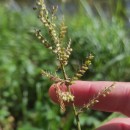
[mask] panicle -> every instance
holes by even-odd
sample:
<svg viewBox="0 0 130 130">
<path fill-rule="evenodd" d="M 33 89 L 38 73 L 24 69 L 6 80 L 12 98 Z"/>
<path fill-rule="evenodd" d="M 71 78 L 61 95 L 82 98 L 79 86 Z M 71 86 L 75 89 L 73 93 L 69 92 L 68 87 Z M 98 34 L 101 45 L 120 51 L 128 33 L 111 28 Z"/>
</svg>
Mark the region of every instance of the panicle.
<svg viewBox="0 0 130 130">
<path fill-rule="evenodd" d="M 56 33 L 55 26 L 56 28 L 56 24 L 52 21 L 54 20 L 54 15 L 56 11 L 56 7 L 55 9 L 54 7 L 52 13 L 54 14 L 49 14 L 49 13 L 46 7 L 44 0 L 37 0 L 38 5 L 37 3 L 39 14 L 38 12 L 38 17 L 43 24 L 48 30 L 50 35 L 54 42 L 54 43 L 58 43 L 59 41 L 58 37 Z"/>
<path fill-rule="evenodd" d="M 64 42 L 63 41 L 65 37 L 67 30 L 67 26 L 65 26 L 64 21 L 64 19 L 61 23 L 60 27 L 59 27 L 55 24 L 54 19 L 56 18 L 55 16 L 57 9 L 57 7 L 54 7 L 53 6 L 51 14 L 47 9 L 45 3 L 43 0 L 37 0 L 38 12 L 38 17 L 43 24 L 48 30 L 49 35 L 52 40 L 52 42 L 50 45 L 48 42 L 41 34 L 41 33 L 38 29 L 35 33 L 38 39 L 43 43 L 44 43 L 45 47 L 49 48 L 54 53 L 57 55 L 57 59 L 59 60 L 61 65 L 63 66 L 67 65 L 69 56 L 70 56 L 72 49 L 70 46 L 71 42 L 70 44 L 71 41 L 70 40 L 66 48 L 63 45 Z M 59 33 L 58 32 L 57 28 L 60 28 Z"/>
</svg>

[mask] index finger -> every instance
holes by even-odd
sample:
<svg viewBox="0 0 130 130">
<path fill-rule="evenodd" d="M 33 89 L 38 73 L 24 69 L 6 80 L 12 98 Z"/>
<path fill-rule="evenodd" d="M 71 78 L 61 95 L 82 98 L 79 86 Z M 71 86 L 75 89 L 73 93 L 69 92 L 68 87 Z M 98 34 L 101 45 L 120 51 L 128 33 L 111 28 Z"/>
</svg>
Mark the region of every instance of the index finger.
<svg viewBox="0 0 130 130">
<path fill-rule="evenodd" d="M 102 111 L 113 112 L 120 112 L 128 116 L 130 116 L 130 83 L 122 82 L 116 82 L 115 84 L 115 88 L 112 90 L 110 94 L 105 97 L 101 97 L 99 100 L 99 103 L 95 104 L 93 108 L 94 109 Z M 86 81 L 77 81 L 72 85 L 70 87 L 72 92 L 75 98 L 74 100 L 74 104 L 77 106 L 83 106 L 83 105 L 88 103 L 88 101 L 94 97 L 99 92 L 105 88 L 103 87 L 107 87 L 109 86 L 114 82 L 98 81 L 92 81 L 94 82 Z M 49 94 L 53 101 L 57 102 L 57 99 L 54 88 L 55 87 L 51 86 L 49 92 Z"/>
</svg>

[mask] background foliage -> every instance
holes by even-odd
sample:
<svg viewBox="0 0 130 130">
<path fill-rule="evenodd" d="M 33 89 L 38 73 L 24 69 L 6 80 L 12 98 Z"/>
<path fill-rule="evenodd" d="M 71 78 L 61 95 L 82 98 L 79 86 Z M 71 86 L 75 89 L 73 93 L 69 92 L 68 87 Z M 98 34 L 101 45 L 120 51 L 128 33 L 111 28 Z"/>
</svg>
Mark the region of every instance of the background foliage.
<svg viewBox="0 0 130 130">
<path fill-rule="evenodd" d="M 35 13 L 31 10 L 14 11 L 3 7 L 1 7 L 0 10 L 0 79 L 0 126 L 5 130 L 70 130 L 68 129 L 75 130 L 75 122 L 73 122 L 73 113 L 68 109 L 67 113 L 63 115 L 59 113 L 59 107 L 51 102 L 48 95 L 48 90 L 51 83 L 46 79 L 41 76 L 40 72 L 42 68 L 54 72 L 55 70 L 54 64 L 56 64 L 53 55 L 46 50 L 35 38 L 33 31 L 34 27 L 40 28 L 42 27 L 35 15 Z M 68 27 L 68 37 L 72 37 L 72 43 L 74 50 L 71 56 L 70 61 L 70 66 L 71 72 L 68 71 L 71 76 L 73 71 L 76 71 L 83 61 L 84 58 L 91 52 L 95 55 L 95 59 L 90 69 L 83 78 L 83 80 L 109 80 L 126 81 L 130 81 L 130 46 L 129 48 L 130 41 L 129 36 L 129 31 L 126 27 L 126 21 L 123 20 L 122 16 L 116 15 L 112 16 L 109 20 L 102 15 L 102 11 L 97 8 L 98 16 L 94 13 L 92 14 L 86 10 L 86 12 L 81 9 L 80 11 L 72 16 L 66 15 L 66 23 Z M 88 127 L 91 128 L 100 124 L 109 114 L 99 112 L 89 111 L 81 116 L 81 122 L 84 130 Z M 42 32 L 46 35 L 44 31 Z"/>
</svg>

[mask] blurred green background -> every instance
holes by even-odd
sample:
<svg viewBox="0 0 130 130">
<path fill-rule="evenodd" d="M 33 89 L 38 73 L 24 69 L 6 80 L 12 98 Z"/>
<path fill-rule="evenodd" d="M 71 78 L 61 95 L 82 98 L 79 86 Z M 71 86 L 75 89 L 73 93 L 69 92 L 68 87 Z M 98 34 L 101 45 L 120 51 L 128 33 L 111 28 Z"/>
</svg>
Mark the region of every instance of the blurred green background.
<svg viewBox="0 0 130 130">
<path fill-rule="evenodd" d="M 41 76 L 41 68 L 55 73 L 55 59 L 51 53 L 43 47 L 35 37 L 33 33 L 35 28 L 42 28 L 41 24 L 37 18 L 36 13 L 31 9 L 35 5 L 33 0 L 1 0 L 0 6 L 0 130 L 76 130 L 75 120 L 73 122 L 73 114 L 69 108 L 65 114 L 61 114 L 59 111 L 59 106 L 52 103 L 48 95 L 48 89 L 52 82 Z M 60 1 L 48 0 L 47 3 L 49 9 L 51 9 L 52 5 L 58 5 L 59 7 L 58 15 L 59 19 L 64 15 L 68 30 L 67 37 L 72 39 L 72 45 L 74 50 L 70 58 L 70 62 L 69 63 L 71 71 L 67 72 L 71 75 L 77 70 L 84 60 L 84 59 L 89 53 L 93 53 L 95 57 L 92 65 L 89 70 L 81 80 L 101 80 L 124 81 L 129 82 L 130 80 L 130 24 L 129 20 L 130 18 L 130 4 L 129 0 L 115 0 L 117 1 L 109 0 L 96 0 L 98 1 L 90 0 L 83 0 L 79 1 L 65 0 Z M 90 130 L 101 123 L 104 119 L 110 115 L 109 113 L 105 113 L 93 111 L 89 111 L 81 116 L 81 123 L 83 130 Z M 46 34 L 43 29 L 42 31 Z"/>
</svg>

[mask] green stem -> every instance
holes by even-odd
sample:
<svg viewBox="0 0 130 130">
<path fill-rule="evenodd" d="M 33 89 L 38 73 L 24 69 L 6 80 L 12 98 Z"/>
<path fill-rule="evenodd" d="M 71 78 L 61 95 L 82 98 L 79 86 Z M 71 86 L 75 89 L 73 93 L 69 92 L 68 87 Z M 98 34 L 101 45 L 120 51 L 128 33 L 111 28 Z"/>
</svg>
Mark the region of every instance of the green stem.
<svg viewBox="0 0 130 130">
<path fill-rule="evenodd" d="M 65 80 L 67 80 L 67 75 L 65 71 L 65 69 L 63 65 L 61 65 L 62 67 L 63 75 Z"/>
<path fill-rule="evenodd" d="M 77 125 L 78 130 L 81 130 L 81 127 L 79 117 L 79 113 L 78 113 L 74 104 L 73 102 L 72 105 L 72 106 L 74 113 Z M 67 74 L 66 74 L 64 66 L 61 64 L 62 69 L 63 73 L 64 79 L 67 80 Z M 71 92 L 70 89 L 70 88 L 71 87 L 67 86 L 69 92 Z"/>
<path fill-rule="evenodd" d="M 72 104 L 74 112 L 77 125 L 78 130 L 81 130 L 80 120 L 79 119 L 79 115 L 77 111 L 76 110 L 74 103 Z"/>
</svg>

